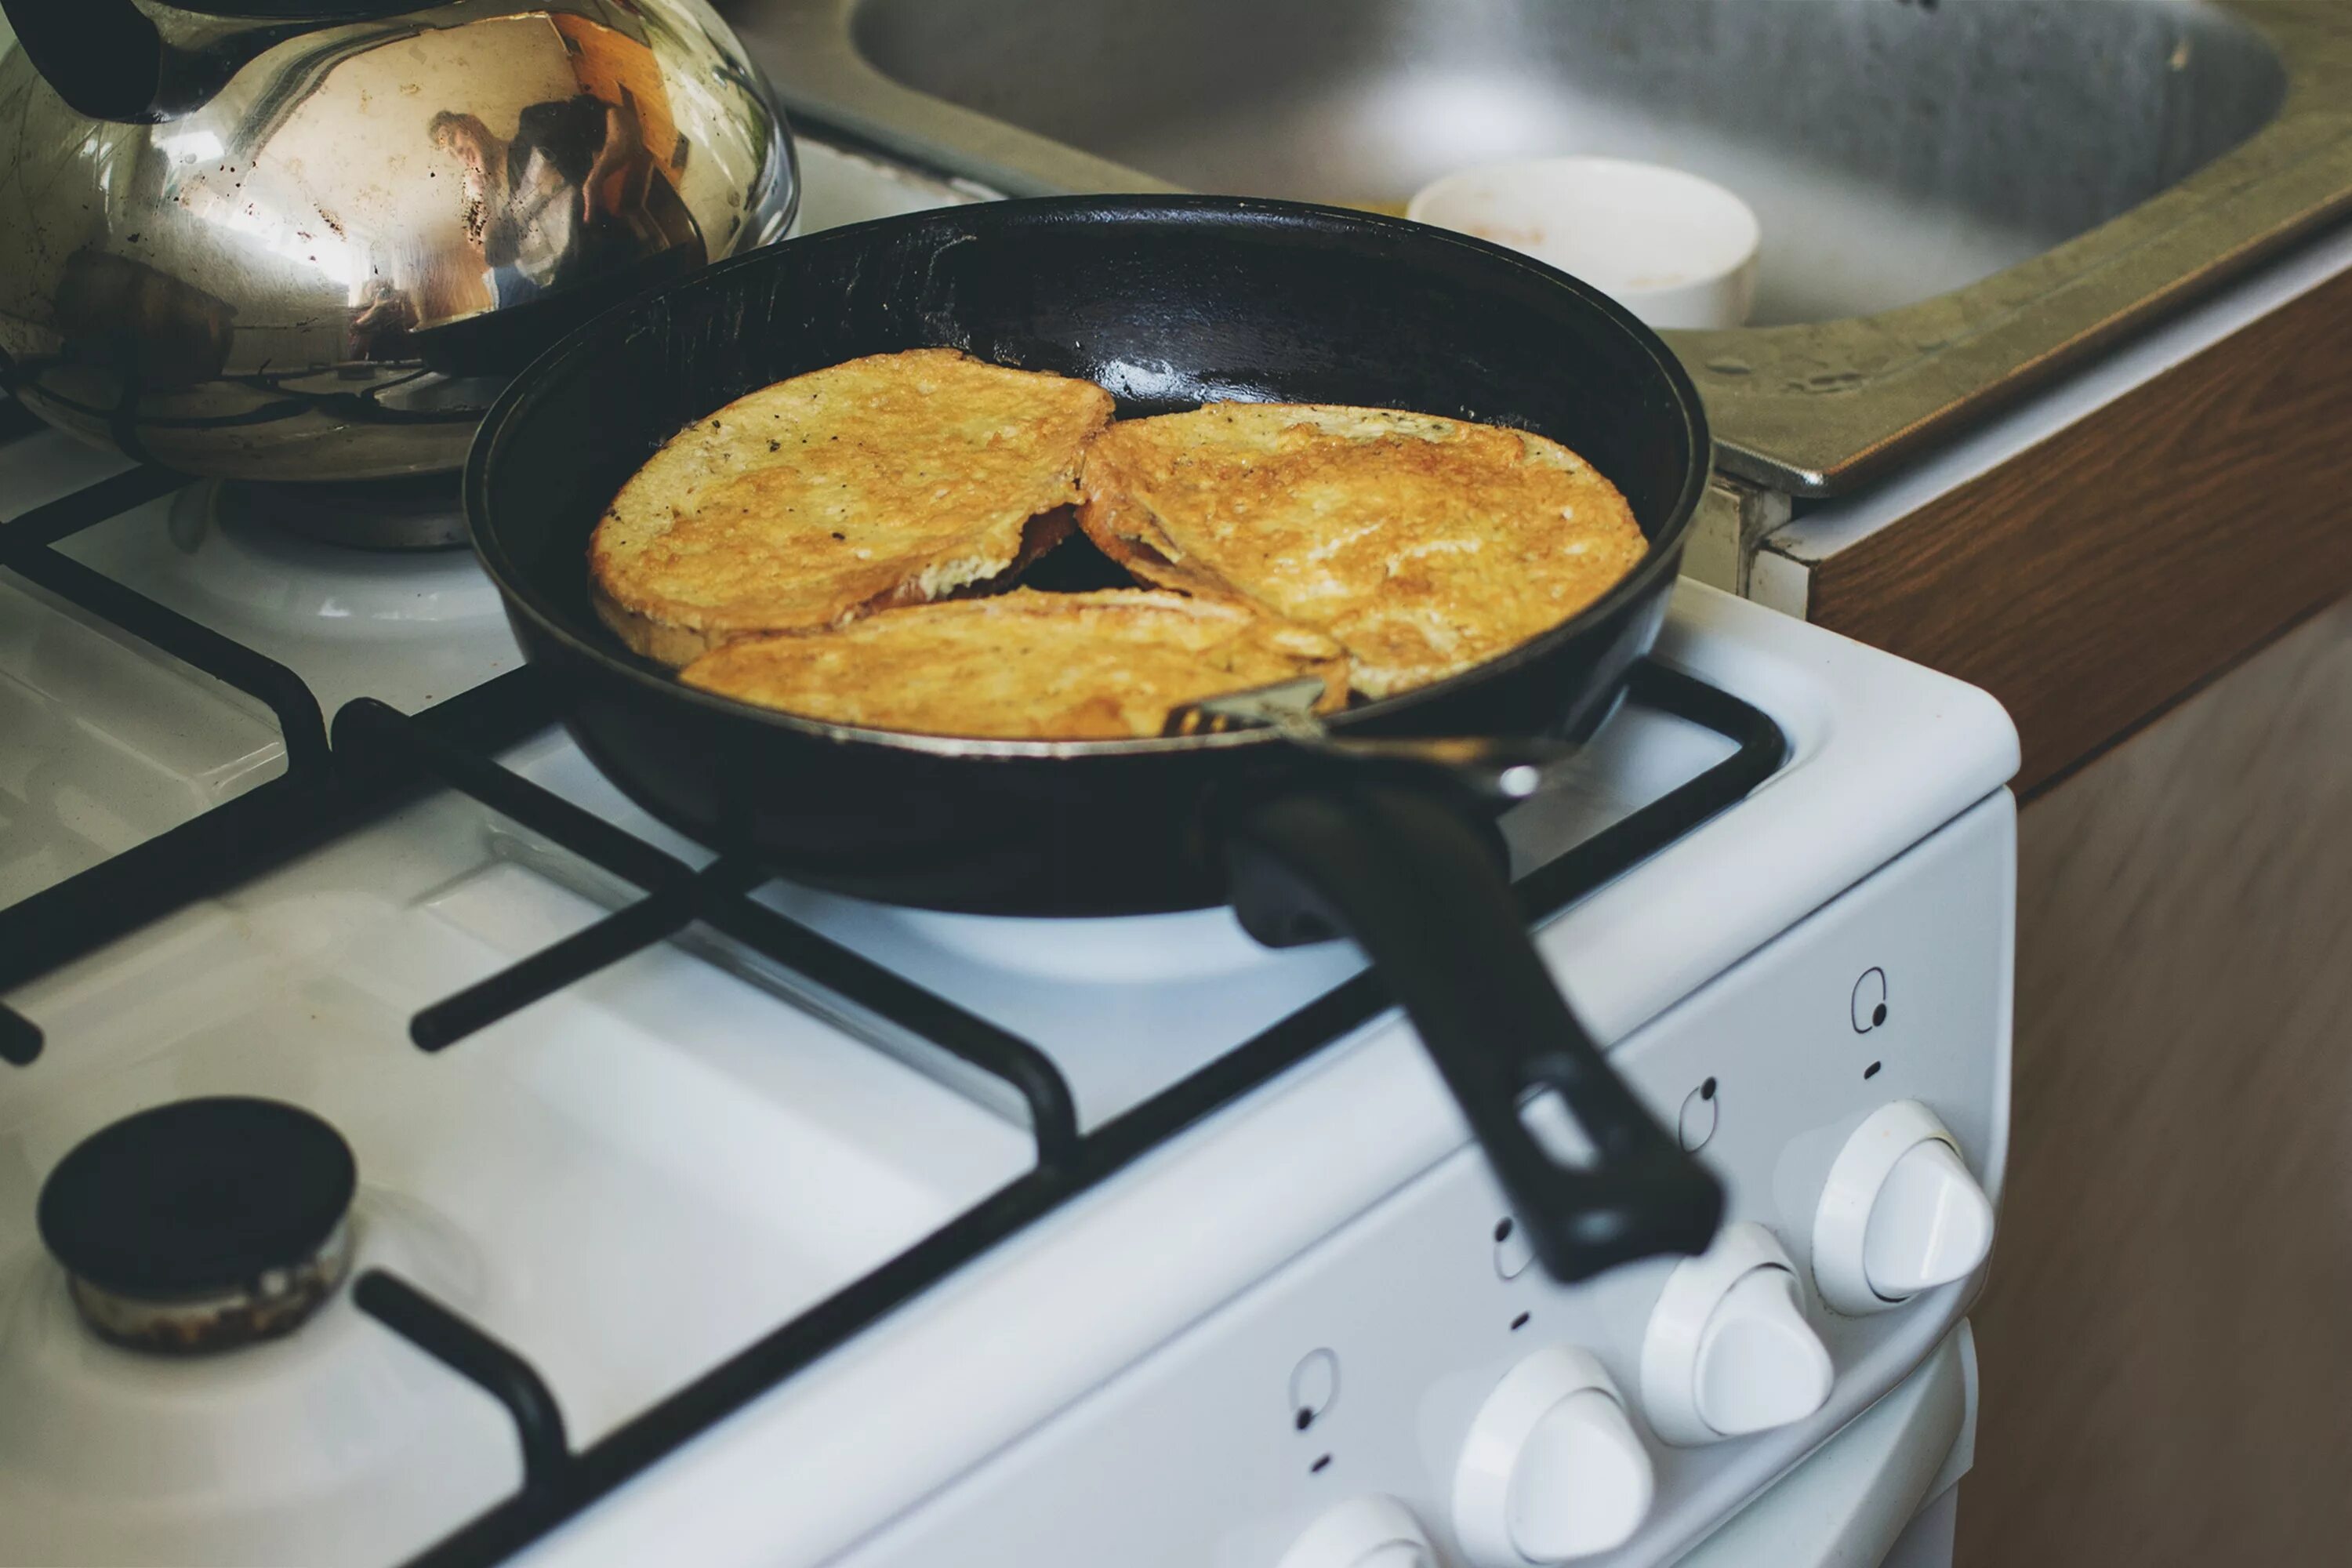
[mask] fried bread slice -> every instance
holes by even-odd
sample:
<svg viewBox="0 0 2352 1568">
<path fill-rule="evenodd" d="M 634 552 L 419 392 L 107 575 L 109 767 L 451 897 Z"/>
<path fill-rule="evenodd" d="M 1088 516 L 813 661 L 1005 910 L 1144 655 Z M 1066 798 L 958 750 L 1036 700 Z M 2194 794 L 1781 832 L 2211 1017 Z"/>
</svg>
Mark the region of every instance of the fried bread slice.
<svg viewBox="0 0 2352 1568">
<path fill-rule="evenodd" d="M 1612 484 L 1566 447 L 1531 433 L 1417 414 L 1334 405 L 1219 403 L 1194 411 L 1117 423 L 1095 438 L 1084 458 L 1079 522 L 1095 543 L 1144 582 L 1224 601 L 1245 600 L 1329 635 L 1347 648 L 1354 689 L 1375 699 L 1427 683 L 1476 665 L 1569 618 L 1599 598 L 1643 556 L 1647 544 L 1627 502 Z"/>
<path fill-rule="evenodd" d="M 889 610 L 829 631 L 737 638 L 688 665 L 679 679 L 705 690 L 812 718 L 880 729 L 961 736 L 1029 739 L 1098 739 L 1159 735 L 1171 708 L 1208 697 L 1310 675 L 1325 679 L 1328 707 L 1345 700 L 1347 667 L 1337 643 L 1249 606 L 1140 588 L 1055 595 L 1020 588 L 1001 595 Z"/>
<path fill-rule="evenodd" d="M 669 664 L 683 664 L 740 634 L 831 627 L 884 608 L 940 599 L 1001 583 L 1069 533 L 1080 450 L 1111 416 L 1111 396 L 1092 382 L 993 365 L 945 348 L 858 358 L 750 393 L 676 435 L 623 488 L 595 529 L 590 546 L 591 580 L 599 614 L 632 648 Z"/>
</svg>

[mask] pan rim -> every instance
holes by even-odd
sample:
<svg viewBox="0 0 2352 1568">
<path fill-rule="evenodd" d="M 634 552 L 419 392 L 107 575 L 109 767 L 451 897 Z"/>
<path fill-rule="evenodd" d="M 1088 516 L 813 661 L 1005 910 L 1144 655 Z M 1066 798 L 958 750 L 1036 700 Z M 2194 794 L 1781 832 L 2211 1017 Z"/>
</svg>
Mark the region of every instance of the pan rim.
<svg viewBox="0 0 2352 1568">
<path fill-rule="evenodd" d="M 1713 447 L 1704 406 L 1687 372 L 1662 339 L 1618 302 L 1572 275 L 1499 245 L 1383 214 L 1270 198 L 1205 195 L 1081 195 L 1004 199 L 889 216 L 747 251 L 617 305 L 558 340 L 508 383 L 482 419 L 463 469 L 463 505 L 471 547 L 511 612 L 526 616 L 541 637 L 634 687 L 738 722 L 756 722 L 814 740 L 963 760 L 1074 761 L 1214 752 L 1286 743 L 1274 730 L 1244 730 L 1208 735 L 1047 740 L 953 736 L 844 724 L 769 709 L 687 686 L 667 668 L 588 639 L 547 605 L 509 558 L 494 525 L 487 527 L 488 475 L 512 424 L 541 382 L 616 331 L 627 313 L 762 264 L 789 245 L 852 244 L 875 230 L 908 230 L 976 216 L 1013 223 L 1030 217 L 1118 223 L 1194 215 L 1232 218 L 1298 219 L 1463 250 L 1552 288 L 1564 288 L 1612 325 L 1652 362 L 1675 396 L 1693 457 L 1683 485 L 1633 569 L 1576 615 L 1477 665 L 1421 687 L 1346 709 L 1326 721 L 1337 732 L 1441 702 L 1538 659 L 1649 595 L 1662 574 L 1679 571 L 1684 538 L 1713 469 Z"/>
</svg>

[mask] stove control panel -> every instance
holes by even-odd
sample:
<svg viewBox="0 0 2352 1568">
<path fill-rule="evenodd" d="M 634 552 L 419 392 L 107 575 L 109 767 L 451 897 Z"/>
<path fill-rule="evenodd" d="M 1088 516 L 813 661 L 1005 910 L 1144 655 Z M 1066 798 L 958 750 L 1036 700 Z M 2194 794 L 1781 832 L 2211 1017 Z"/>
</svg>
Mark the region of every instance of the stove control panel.
<svg viewBox="0 0 2352 1568">
<path fill-rule="evenodd" d="M 1618 1043 L 1611 1057 L 1668 1123 L 1698 1094 L 1707 1126 L 1699 1156 L 1725 1180 L 1727 1224 L 1704 1258 L 1648 1259 L 1565 1288 L 1531 1264 L 1481 1152 L 1466 1144 L 837 1560 L 836 1568 L 918 1568 L 945 1561 L 989 1568 L 1500 1568 L 1589 1560 L 1614 1568 L 1671 1563 L 1928 1358 L 1963 1316 L 1982 1255 L 2005 1138 L 2014 810 L 2004 795 L 1981 805 Z M 1874 972 L 1903 1004 L 1853 1023 L 1855 977 Z"/>
</svg>

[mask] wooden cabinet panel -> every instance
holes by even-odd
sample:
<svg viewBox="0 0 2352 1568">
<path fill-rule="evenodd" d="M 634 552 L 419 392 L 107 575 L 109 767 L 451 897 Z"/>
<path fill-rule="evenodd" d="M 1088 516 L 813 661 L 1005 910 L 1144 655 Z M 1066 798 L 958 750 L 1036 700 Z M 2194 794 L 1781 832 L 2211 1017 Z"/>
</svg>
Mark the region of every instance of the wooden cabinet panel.
<svg viewBox="0 0 2352 1568">
<path fill-rule="evenodd" d="M 2344 1563 L 2352 1539 L 2352 1492 L 2342 1473 L 2352 1447 L 2352 602 L 2302 626 L 2032 804 L 2021 816 L 2013 1128 L 2002 1214 L 1987 1293 L 1975 1312 L 1984 1384 L 1976 1469 L 1960 1488 L 1958 1568 L 2161 1568 Z"/>
<path fill-rule="evenodd" d="M 2008 705 L 2023 735 L 2022 792 L 2064 773 L 2308 615 L 2352 592 L 2352 274 L 2314 290 L 1991 471 L 1817 564 L 1811 584 L 1812 620 L 1984 687 Z"/>
</svg>

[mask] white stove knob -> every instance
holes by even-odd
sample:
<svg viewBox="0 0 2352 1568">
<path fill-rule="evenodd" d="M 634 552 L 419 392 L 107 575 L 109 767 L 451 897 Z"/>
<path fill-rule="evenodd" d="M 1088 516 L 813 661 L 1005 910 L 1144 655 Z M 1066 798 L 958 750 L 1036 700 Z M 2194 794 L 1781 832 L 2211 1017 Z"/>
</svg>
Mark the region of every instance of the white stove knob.
<svg viewBox="0 0 2352 1568">
<path fill-rule="evenodd" d="M 1630 1539 L 1647 1515 L 1654 1488 L 1650 1459 L 1606 1371 L 1588 1352 L 1560 1345 L 1538 1352 L 1513 1369 L 1489 1396 L 1474 1421 L 1457 1466 L 1453 1519 L 1463 1550 L 1475 1568 L 1515 1568 L 1559 1563 L 1612 1550 Z"/>
<path fill-rule="evenodd" d="M 1369 1495 L 1346 1501 L 1318 1518 L 1281 1559 L 1277 1568 L 1437 1568 L 1436 1553 L 1409 1509 L 1393 1498 Z"/>
<path fill-rule="evenodd" d="M 1834 1375 L 1829 1354 L 1804 1319 L 1793 1274 L 1784 1268 L 1758 1268 L 1746 1275 L 1727 1292 L 1702 1335 L 1694 1380 L 1697 1412 L 1712 1430 L 1726 1436 L 1745 1436 L 1786 1425 L 1813 1414 L 1826 1401 Z"/>
<path fill-rule="evenodd" d="M 1825 1302 L 1853 1316 L 1885 1310 L 1926 1290 L 1969 1277 L 1983 1263 L 1992 1242 L 1994 1218 L 1990 1202 L 1963 1163 L 1956 1139 L 1927 1108 L 1915 1101 L 1897 1101 L 1874 1111 L 1853 1134 L 1832 1165 L 1815 1218 L 1813 1250 L 1814 1275 Z"/>
<path fill-rule="evenodd" d="M 1644 1331 L 1641 1394 L 1653 1427 L 1668 1443 L 1692 1447 L 1759 1432 L 1798 1421 L 1822 1408 L 1835 1380 L 1831 1358 L 1806 1320 L 1795 1268 L 1769 1229 L 1745 1221 L 1725 1227 L 1706 1254 L 1680 1264 L 1669 1278 Z"/>
<path fill-rule="evenodd" d="M 1993 1221 L 1990 1205 L 1949 1143 L 1932 1138 L 1915 1144 L 1900 1157 L 1882 1184 L 1864 1230 L 1864 1272 L 1875 1296 L 1898 1300 L 1967 1277 L 1985 1259 L 1990 1246 Z"/>
</svg>

